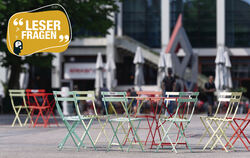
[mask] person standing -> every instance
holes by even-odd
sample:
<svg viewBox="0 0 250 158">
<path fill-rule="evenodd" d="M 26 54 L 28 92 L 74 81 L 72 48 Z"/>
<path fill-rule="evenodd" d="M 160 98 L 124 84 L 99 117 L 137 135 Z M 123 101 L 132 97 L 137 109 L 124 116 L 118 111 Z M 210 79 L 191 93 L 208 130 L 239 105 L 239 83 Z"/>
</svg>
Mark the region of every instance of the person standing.
<svg viewBox="0 0 250 158">
<path fill-rule="evenodd" d="M 214 80 L 213 76 L 209 76 L 209 79 L 207 83 L 205 83 L 205 90 L 207 98 L 208 106 L 207 110 L 208 116 L 212 116 L 214 103 L 214 93 L 216 90 L 214 82 Z"/>
<path fill-rule="evenodd" d="M 131 99 L 133 100 L 132 105 L 134 114 L 136 114 L 137 110 L 137 100 L 135 99 Z M 130 94 L 131 97 L 136 97 L 137 95 L 137 94 L 134 87 L 133 86 Z"/>
<path fill-rule="evenodd" d="M 168 68 L 168 75 L 164 77 L 163 81 L 162 82 L 163 96 L 166 96 L 166 94 L 164 93 L 168 92 L 172 92 L 174 91 L 175 83 L 175 79 L 172 75 L 172 69 L 170 68 Z M 170 113 L 173 113 L 173 106 L 174 106 L 173 102 L 170 102 L 168 106 L 168 109 Z"/>
<path fill-rule="evenodd" d="M 170 68 L 168 68 L 168 75 L 164 77 L 164 78 L 162 82 L 162 87 L 165 92 L 173 92 L 174 90 L 175 79 L 172 75 L 172 69 Z"/>
</svg>

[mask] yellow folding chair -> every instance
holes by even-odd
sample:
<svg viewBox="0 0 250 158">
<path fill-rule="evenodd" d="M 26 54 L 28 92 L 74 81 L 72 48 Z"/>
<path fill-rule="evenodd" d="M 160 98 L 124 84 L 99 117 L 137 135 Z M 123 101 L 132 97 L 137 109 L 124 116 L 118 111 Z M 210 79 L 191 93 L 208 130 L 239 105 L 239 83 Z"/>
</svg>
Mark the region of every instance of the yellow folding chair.
<svg viewBox="0 0 250 158">
<path fill-rule="evenodd" d="M 199 141 L 199 145 L 208 133 L 209 137 L 213 136 L 212 135 L 212 132 L 209 127 L 206 123 L 206 119 L 209 118 L 213 117 L 217 117 L 217 116 L 220 111 L 220 109 L 222 105 L 230 102 L 230 97 L 231 99 L 232 92 L 219 92 L 217 97 L 218 103 L 216 110 L 216 111 L 213 116 L 201 116 L 200 119 L 202 123 L 205 128 L 205 131 L 201 137 Z M 214 122 L 214 121 L 212 118 L 210 121 L 211 126 Z"/>
<path fill-rule="evenodd" d="M 94 111 L 94 116 L 92 117 L 96 118 L 101 128 L 101 129 L 96 138 L 94 142 L 95 146 L 96 144 L 100 138 L 101 134 L 103 133 L 107 142 L 109 142 L 109 139 L 105 130 L 106 124 L 107 126 L 108 120 L 106 116 L 104 116 L 98 115 L 95 104 L 95 92 L 93 91 L 72 91 L 76 93 L 76 97 L 77 101 L 91 101 Z M 106 122 L 102 123 L 101 119 L 105 118 L 105 121 Z"/>
<path fill-rule="evenodd" d="M 209 144 L 211 144 L 211 148 L 209 149 L 213 150 L 215 146 L 219 143 L 223 147 L 226 152 L 228 152 L 228 148 L 227 150 L 226 145 L 228 142 L 234 151 L 233 145 L 230 142 L 228 137 L 226 135 L 226 130 L 229 125 L 233 120 L 237 112 L 239 106 L 242 93 L 240 92 L 232 92 L 232 93 L 227 110 L 224 117 L 208 117 L 204 120 L 207 120 L 205 121 L 211 131 L 212 134 L 209 139 L 205 146 L 204 145 L 203 151 L 207 148 Z M 224 143 L 221 138 L 222 137 L 223 137 L 225 141 Z M 215 126 L 212 126 L 212 123 L 213 121 Z"/>
<path fill-rule="evenodd" d="M 33 124 L 30 114 L 31 114 L 31 110 L 29 110 L 29 107 L 27 105 L 25 95 L 26 97 L 25 92 L 25 90 L 21 90 L 11 89 L 9 90 L 9 94 L 11 102 L 15 115 L 15 117 L 12 124 L 12 126 L 13 128 L 17 120 L 18 122 L 21 127 L 26 125 L 29 119 L 30 119 L 32 124 Z M 21 110 L 25 110 L 27 114 L 26 113 L 26 118 L 24 123 L 23 125 L 20 119 L 20 114 Z M 17 102 L 18 98 L 20 102 L 17 103 Z"/>
</svg>

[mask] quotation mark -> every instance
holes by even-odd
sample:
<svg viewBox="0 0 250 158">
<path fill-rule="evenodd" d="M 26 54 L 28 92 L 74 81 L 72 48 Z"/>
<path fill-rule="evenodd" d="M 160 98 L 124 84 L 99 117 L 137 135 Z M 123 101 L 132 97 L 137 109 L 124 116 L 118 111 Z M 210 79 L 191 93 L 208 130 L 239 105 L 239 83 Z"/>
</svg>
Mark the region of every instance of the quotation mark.
<svg viewBox="0 0 250 158">
<path fill-rule="evenodd" d="M 14 26 L 20 25 L 21 27 L 23 24 L 23 20 L 22 22 L 23 18 L 22 18 L 18 21 L 17 17 L 15 20 L 14 18 L 14 23 L 13 21 Z"/>
<path fill-rule="evenodd" d="M 65 42 L 69 41 L 69 36 L 67 35 L 64 36 L 62 35 L 59 36 L 60 41 L 58 42 L 62 42 L 65 38 Z"/>
</svg>

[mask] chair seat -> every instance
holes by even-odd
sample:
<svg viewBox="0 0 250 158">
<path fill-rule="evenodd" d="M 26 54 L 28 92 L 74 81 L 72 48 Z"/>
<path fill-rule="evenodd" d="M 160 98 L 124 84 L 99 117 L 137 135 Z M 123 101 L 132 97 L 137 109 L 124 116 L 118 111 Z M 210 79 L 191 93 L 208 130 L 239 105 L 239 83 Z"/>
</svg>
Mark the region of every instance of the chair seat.
<svg viewBox="0 0 250 158">
<path fill-rule="evenodd" d="M 127 122 L 130 120 L 126 117 L 120 117 L 118 118 L 111 118 L 110 121 L 115 122 Z M 131 121 L 135 121 L 142 120 L 142 118 L 130 118 Z"/>
<path fill-rule="evenodd" d="M 160 120 L 162 121 L 166 121 L 179 122 L 189 122 L 191 121 L 183 118 L 161 118 Z"/>
<path fill-rule="evenodd" d="M 241 120 L 244 121 L 242 120 L 246 121 L 250 121 L 250 118 L 234 118 L 234 120 Z"/>
<path fill-rule="evenodd" d="M 216 117 L 207 117 L 206 119 L 210 120 L 214 120 L 225 121 L 232 121 L 232 118 Z"/>
<path fill-rule="evenodd" d="M 74 121 L 87 120 L 94 118 L 93 116 L 81 116 L 80 120 L 79 117 L 80 116 L 65 116 L 63 120 Z"/>
<path fill-rule="evenodd" d="M 25 108 L 23 109 L 28 108 L 30 108 L 22 105 L 18 105 L 13 107 L 18 108 Z"/>
<path fill-rule="evenodd" d="M 50 106 L 29 106 L 30 109 L 46 109 L 50 108 Z"/>
</svg>

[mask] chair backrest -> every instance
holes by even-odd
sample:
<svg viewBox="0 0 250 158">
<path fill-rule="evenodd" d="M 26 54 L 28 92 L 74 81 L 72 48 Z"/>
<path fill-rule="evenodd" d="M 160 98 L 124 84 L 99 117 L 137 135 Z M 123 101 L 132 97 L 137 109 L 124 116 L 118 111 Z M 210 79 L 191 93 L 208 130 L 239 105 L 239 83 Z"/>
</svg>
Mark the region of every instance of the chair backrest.
<svg viewBox="0 0 250 158">
<path fill-rule="evenodd" d="M 74 95 L 77 95 L 74 92 L 70 91 L 53 91 L 53 94 L 55 99 L 57 110 L 61 118 L 64 119 L 64 115 L 63 112 L 61 108 L 62 104 L 62 102 L 73 102 L 73 103 L 76 107 L 75 103 L 76 105 L 77 103 L 76 99 Z"/>
<path fill-rule="evenodd" d="M 26 90 L 27 102 L 28 106 L 37 106 L 37 105 L 41 106 L 42 104 L 45 105 L 46 101 L 48 104 L 48 99 L 49 98 L 45 97 L 44 93 L 46 92 L 45 89 L 26 89 L 25 92 Z"/>
<path fill-rule="evenodd" d="M 232 92 L 231 99 L 230 97 L 230 102 L 226 113 L 225 118 L 227 117 L 228 118 L 234 119 L 235 116 L 237 112 L 240 102 L 242 94 L 242 92 Z"/>
<path fill-rule="evenodd" d="M 74 92 L 76 94 L 75 97 L 77 101 L 91 101 L 92 103 L 92 105 L 94 109 L 95 115 L 98 115 L 96 110 L 95 101 L 95 95 L 94 91 L 71 91 Z M 80 111 L 79 112 L 80 114 Z"/>
<path fill-rule="evenodd" d="M 159 96 L 163 93 L 160 91 L 138 91 L 136 92 L 138 96 L 144 95 L 148 95 L 149 97 L 149 95 L 154 96 Z"/>
<path fill-rule="evenodd" d="M 199 92 L 179 92 L 179 98 L 177 100 L 178 103 L 174 117 L 177 118 L 177 117 L 179 118 L 186 119 L 190 121 L 193 115 L 194 111 L 195 108 L 198 101 L 198 98 Z M 192 105 L 192 109 L 191 107 Z"/>
<path fill-rule="evenodd" d="M 15 104 L 14 98 L 21 98 L 22 102 L 22 104 L 20 105 L 27 107 L 25 96 L 26 96 L 25 91 L 25 90 L 10 89 L 9 90 L 9 94 L 11 101 L 11 103 L 13 107 L 18 105 Z"/>
<path fill-rule="evenodd" d="M 216 117 L 218 114 L 223 103 L 224 104 L 226 103 L 229 104 L 232 93 L 233 92 L 218 92 L 217 97 L 218 102 L 216 110 L 213 116 Z"/>
<path fill-rule="evenodd" d="M 26 89 L 26 93 L 45 93 L 45 89 Z"/>
<path fill-rule="evenodd" d="M 165 92 L 165 96 L 168 97 L 164 100 L 168 103 L 167 104 L 171 101 L 176 101 L 176 98 L 178 98 L 180 93 L 181 92 Z"/>
<path fill-rule="evenodd" d="M 103 103 L 104 103 L 106 114 L 110 115 L 109 114 L 108 109 L 107 105 L 108 107 L 108 103 L 111 103 L 111 106 L 113 102 L 120 103 L 122 104 L 123 108 L 126 111 L 124 112 L 128 114 L 127 105 L 128 99 L 126 98 L 127 94 L 126 92 L 101 92 L 102 98 Z"/>
</svg>

